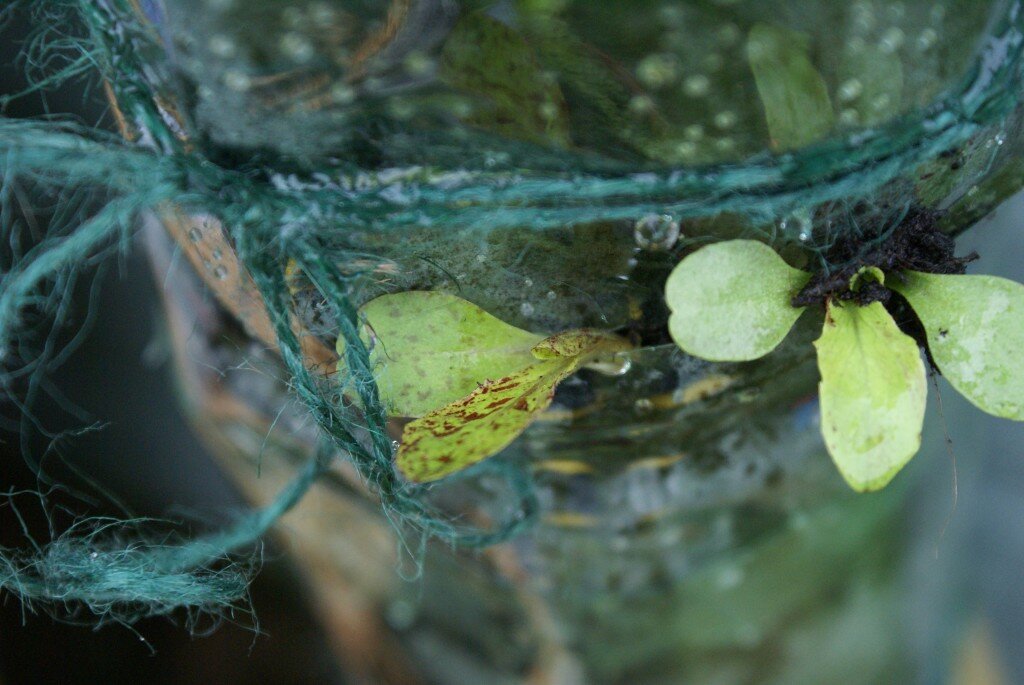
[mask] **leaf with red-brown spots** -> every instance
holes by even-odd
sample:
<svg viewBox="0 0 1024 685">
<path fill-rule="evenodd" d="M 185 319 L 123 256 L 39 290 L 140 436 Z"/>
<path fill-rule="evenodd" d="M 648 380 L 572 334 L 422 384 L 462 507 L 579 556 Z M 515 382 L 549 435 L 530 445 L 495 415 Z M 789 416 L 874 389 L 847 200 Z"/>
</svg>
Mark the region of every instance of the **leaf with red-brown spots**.
<svg viewBox="0 0 1024 685">
<path fill-rule="evenodd" d="M 621 338 L 596 331 L 578 330 L 558 334 L 543 341 L 532 349 L 537 360 L 534 364 L 497 380 L 486 382 L 466 397 L 429 413 L 405 427 L 397 456 L 397 467 L 404 476 L 415 483 L 432 481 L 462 470 L 495 454 L 514 441 L 551 402 L 557 385 L 585 364 L 598 357 L 629 349 L 629 344 Z"/>
<path fill-rule="evenodd" d="M 498 319 L 474 304 L 451 294 L 429 291 L 408 291 L 381 296 L 363 305 L 360 311 L 366 323 L 362 333 L 370 352 L 370 359 L 382 398 L 393 415 L 418 417 L 465 396 L 486 380 L 510 375 L 536 362 L 531 349 L 543 340 L 543 336 L 519 329 Z M 343 375 L 346 371 L 343 339 L 338 338 L 339 372 Z"/>
</svg>

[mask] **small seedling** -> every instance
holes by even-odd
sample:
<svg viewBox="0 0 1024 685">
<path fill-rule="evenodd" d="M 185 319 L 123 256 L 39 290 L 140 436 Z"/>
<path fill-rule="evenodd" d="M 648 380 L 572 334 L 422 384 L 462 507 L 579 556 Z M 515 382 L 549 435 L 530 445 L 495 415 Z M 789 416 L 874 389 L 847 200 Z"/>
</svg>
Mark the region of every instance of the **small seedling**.
<svg viewBox="0 0 1024 685">
<path fill-rule="evenodd" d="M 815 276 L 790 267 L 769 247 L 756 241 L 736 240 L 709 245 L 689 255 L 677 266 L 666 283 L 666 301 L 672 312 L 669 327 L 673 339 L 688 354 L 715 361 L 747 361 L 766 355 L 782 341 L 805 308 L 820 296 L 826 308 L 824 331 L 815 344 L 821 376 L 820 393 L 823 435 L 827 449 L 849 485 L 860 492 L 885 487 L 919 449 L 926 394 L 926 373 L 915 340 L 901 331 L 883 303 L 894 290 L 906 299 L 924 327 L 930 359 L 953 386 L 983 411 L 1002 417 L 1024 421 L 1024 368 L 1013 356 L 1024 347 L 1024 286 L 1001 278 L 918 271 L 924 266 L 901 250 L 889 251 L 880 264 L 840 272 L 840 278 Z M 922 254 L 941 252 L 948 246 L 930 233 Z M 966 261 L 948 257 L 947 262 L 960 271 Z"/>
</svg>

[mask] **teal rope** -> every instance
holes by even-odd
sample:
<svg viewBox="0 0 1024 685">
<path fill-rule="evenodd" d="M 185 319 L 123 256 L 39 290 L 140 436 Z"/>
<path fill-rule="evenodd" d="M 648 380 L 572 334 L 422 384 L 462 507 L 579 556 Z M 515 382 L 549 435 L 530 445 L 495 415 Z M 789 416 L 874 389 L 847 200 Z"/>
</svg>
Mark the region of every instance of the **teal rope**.
<svg viewBox="0 0 1024 685">
<path fill-rule="evenodd" d="M 0 588 L 19 597 L 28 609 L 40 603 L 72 609 L 84 607 L 101 619 L 129 623 L 145 617 L 167 614 L 179 608 L 216 612 L 230 606 L 246 594 L 250 579 L 252 562 L 231 559 L 234 552 L 248 547 L 265 535 L 282 516 L 294 507 L 331 463 L 334 448 L 324 447 L 266 508 L 249 514 L 220 532 L 176 544 L 147 532 L 153 525 L 147 521 L 89 520 L 74 526 L 61 537 L 27 552 L 0 547 Z"/>
<path fill-rule="evenodd" d="M 399 200 L 394 197 L 391 178 L 383 182 L 363 173 L 356 189 L 352 176 L 341 173 L 320 191 L 293 191 L 293 197 L 331 210 L 325 225 L 342 219 L 348 227 L 376 231 L 401 231 L 425 223 L 459 228 L 478 227 L 483 231 L 525 226 L 541 229 L 599 220 L 630 219 L 649 213 L 671 213 L 684 220 L 732 212 L 749 217 L 756 223 L 797 209 L 848 197 L 865 196 L 945 151 L 958 147 L 987 127 L 997 124 L 1018 107 L 1022 85 L 1021 60 L 1024 53 L 1024 14 L 1019 0 L 1011 4 L 1002 34 L 991 36 L 980 61 L 985 65 L 927 111 L 911 113 L 884 126 L 842 139 L 828 140 L 799 152 L 713 167 L 701 170 L 657 169 L 642 171 L 589 173 L 578 171 L 592 166 L 587 157 L 566 154 L 554 168 L 575 170 L 572 174 L 516 169 L 513 183 L 508 173 L 462 169 L 456 177 L 427 169 L 408 176 Z"/>
<path fill-rule="evenodd" d="M 386 431 L 387 413 L 379 396 L 366 349 L 358 333 L 359 322 L 344 281 L 305 238 L 307 226 L 288 239 L 278 227 L 287 225 L 286 216 L 300 217 L 306 199 L 279 192 L 243 173 L 226 170 L 184 150 L 154 109 L 151 89 L 143 79 L 135 51 L 144 32 L 133 25 L 122 2 L 51 2 L 46 9 L 62 8 L 78 12 L 96 42 L 90 51 L 118 92 L 119 100 L 143 130 L 152 133 L 149 151 L 104 134 L 70 125 L 0 119 L 0 172 L 4 185 L 26 181 L 44 193 L 71 187 L 100 187 L 117 196 L 95 214 L 77 224 L 80 212 L 70 211 L 33 250 L 21 256 L 0 282 L 0 345 L 13 345 L 21 332 L 20 314 L 53 280 L 74 272 L 107 244 L 130 234 L 137 214 L 166 202 L 215 213 L 231 230 L 240 256 L 264 299 L 296 397 L 307 407 L 332 449 L 350 458 L 400 531 L 410 530 L 462 546 L 481 547 L 509 539 L 530 524 L 537 510 L 530 479 L 517 470 L 501 471 L 521 501 L 515 512 L 492 530 L 458 525 L 423 502 L 424 489 L 405 485 L 392 467 L 393 447 Z M 0 588 L 19 596 L 29 607 L 42 603 L 83 606 L 98 616 L 125 622 L 183 607 L 216 612 L 243 597 L 248 581 L 248 568 L 230 560 L 231 552 L 254 544 L 298 501 L 324 471 L 326 460 L 317 458 L 264 510 L 251 514 L 221 532 L 178 544 L 149 543 L 143 529 L 131 521 L 77 526 L 58 539 L 29 553 L 0 548 Z M 337 388 L 308 370 L 291 325 L 291 305 L 281 266 L 293 257 L 320 286 L 336 312 L 363 410 L 359 417 L 333 399 Z M 125 42 L 112 46 L 102 42 L 116 26 Z M 9 219 L 4 225 L 5 234 L 12 230 Z M 117 59 L 108 51 L 118 47 Z"/>
</svg>

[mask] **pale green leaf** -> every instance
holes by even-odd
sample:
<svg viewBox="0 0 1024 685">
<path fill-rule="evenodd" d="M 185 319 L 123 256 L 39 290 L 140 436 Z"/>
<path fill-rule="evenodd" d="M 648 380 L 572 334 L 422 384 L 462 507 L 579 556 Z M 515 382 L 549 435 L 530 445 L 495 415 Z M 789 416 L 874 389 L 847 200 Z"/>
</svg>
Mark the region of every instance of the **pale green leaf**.
<svg viewBox="0 0 1024 685">
<path fill-rule="evenodd" d="M 370 347 L 370 358 L 382 398 L 392 414 L 403 416 L 421 416 L 469 394 L 481 383 L 514 374 L 537 361 L 530 350 L 545 338 L 514 327 L 492 316 L 472 303 L 447 293 L 427 291 L 410 291 L 381 296 L 367 303 L 360 310 L 366 322 L 362 335 Z M 344 372 L 343 342 L 339 340 L 339 371 Z"/>
<path fill-rule="evenodd" d="M 1000 417 L 1024 421 L 1024 365 L 1021 361 L 1021 352 L 1024 348 L 1024 285 L 1002 278 L 980 275 L 945 275 L 905 272 L 903 281 L 896 277 L 890 278 L 890 287 L 904 295 L 924 325 L 931 353 L 941 372 L 956 389 L 982 410 Z"/>
<path fill-rule="evenodd" d="M 621 338 L 593 331 L 580 330 L 562 333 L 541 342 L 535 349 L 536 357 L 533 364 L 505 377 L 484 383 L 467 396 L 406 425 L 396 459 L 397 469 L 408 479 L 415 482 L 429 482 L 462 470 L 502 450 L 524 431 L 536 417 L 550 405 L 556 386 L 594 356 L 629 349 L 629 344 Z"/>
<path fill-rule="evenodd" d="M 821 379 L 819 390 L 823 438 L 827 448 L 842 475 L 854 490 L 871 491 L 884 487 L 917 452 L 920 446 L 927 389 L 925 369 L 916 341 L 901 332 L 882 304 L 876 302 L 863 307 L 852 304 L 841 306 L 833 301 L 829 305 L 822 336 L 815 342 Z"/>
<path fill-rule="evenodd" d="M 780 27 L 759 23 L 751 29 L 747 44 L 747 55 L 765 113 L 773 149 L 788 150 L 804 146 L 824 138 L 834 126 L 834 112 L 825 82 L 810 60 L 808 42 L 805 35 Z"/>
<path fill-rule="evenodd" d="M 790 300 L 810 280 L 810 275 L 789 266 L 767 245 L 751 240 L 734 240 L 709 245 L 686 257 L 673 271 L 666 284 L 666 301 L 672 313 L 669 323 L 670 334 L 681 349 L 692 355 L 714 361 L 744 361 L 758 358 L 773 350 L 785 337 L 803 310 L 791 307 Z"/>
</svg>

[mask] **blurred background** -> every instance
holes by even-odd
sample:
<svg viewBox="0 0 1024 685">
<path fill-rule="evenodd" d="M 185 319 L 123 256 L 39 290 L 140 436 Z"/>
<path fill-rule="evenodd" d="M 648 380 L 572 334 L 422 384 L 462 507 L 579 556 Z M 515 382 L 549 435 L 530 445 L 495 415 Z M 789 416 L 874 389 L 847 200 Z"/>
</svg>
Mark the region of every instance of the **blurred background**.
<svg viewBox="0 0 1024 685">
<path fill-rule="evenodd" d="M 177 409 L 173 380 L 161 334 L 160 279 L 151 274 L 140 248 L 96 277 L 99 288 L 90 305 L 90 291 L 78 292 L 72 322 L 87 326 L 88 336 L 53 381 L 56 398 L 43 396 L 31 407 L 37 424 L 53 434 L 102 423 L 101 429 L 52 441 L 40 430 L 23 431 L 24 418 L 10 402 L 2 403 L 4 433 L 0 434 L 0 490 L 43 490 L 22 458 L 23 448 L 46 459 L 47 470 L 59 480 L 93 493 L 76 473 L 85 474 L 121 500 L 118 506 L 103 496 L 87 502 L 58 491 L 51 494 L 49 507 L 64 506 L 77 513 L 123 515 L 124 507 L 137 516 L 218 515 L 245 504 L 192 434 Z M 906 571 L 906 588 L 919 608 L 911 617 L 924 654 L 944 648 L 945 613 L 974 616 L 981 652 L 961 655 L 963 684 L 1024 683 L 1024 588 L 1021 584 L 1024 550 L 1024 427 L 983 415 L 940 381 L 942 406 L 932 397 L 924 448 L 912 467 L 921 472 L 919 491 L 906 521 L 916 551 Z M 251 591 L 259 628 L 244 614 L 207 635 L 193 637 L 181 626 L 166 620 L 144 620 L 133 631 L 114 624 L 99 629 L 65 624 L 24 609 L 15 599 L 4 595 L 0 607 L 0 684 L 28 683 L 341 683 L 343 678 L 313 613 L 299 573 L 269 540 L 264 566 Z M 1016 197 L 963 237 L 960 253 L 977 250 L 983 257 L 970 271 L 1024 280 L 1024 243 L 1019 239 L 1024 197 Z M 6 116 L 38 116 L 45 112 L 72 113 L 91 124 L 104 119 L 103 106 L 79 90 L 69 89 L 46 98 L 29 97 L 11 104 Z M 15 57 L 17 45 L 0 44 L 0 93 L 16 92 L 24 86 Z M 24 493 L 14 499 L 30 533 L 45 541 L 47 520 L 37 497 Z M 23 547 L 27 542 L 13 507 L 0 506 L 0 546 Z M 934 653 L 936 665 L 946 656 Z"/>
</svg>

